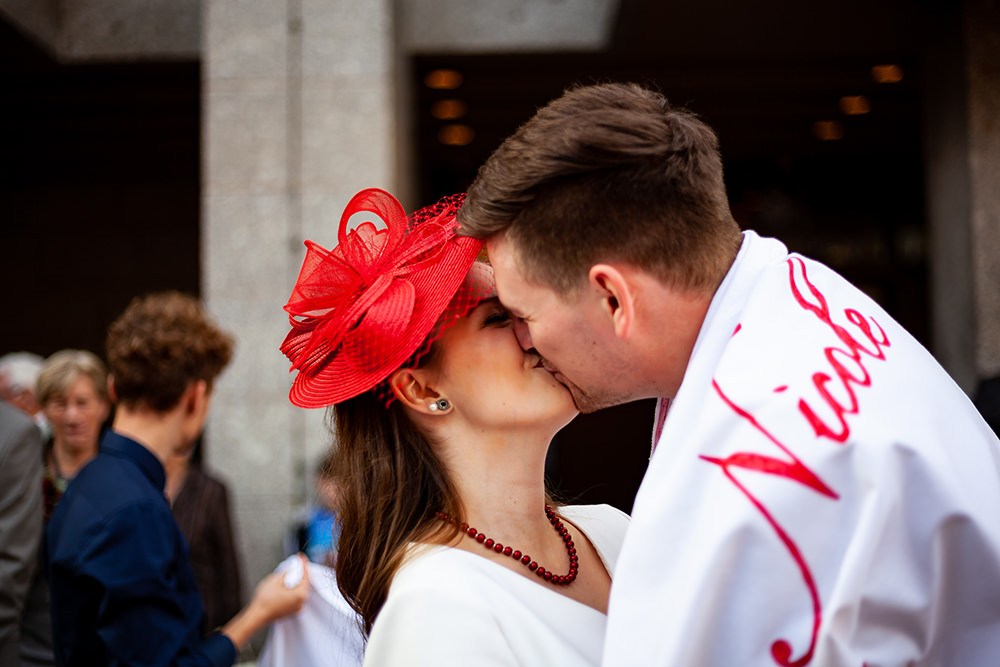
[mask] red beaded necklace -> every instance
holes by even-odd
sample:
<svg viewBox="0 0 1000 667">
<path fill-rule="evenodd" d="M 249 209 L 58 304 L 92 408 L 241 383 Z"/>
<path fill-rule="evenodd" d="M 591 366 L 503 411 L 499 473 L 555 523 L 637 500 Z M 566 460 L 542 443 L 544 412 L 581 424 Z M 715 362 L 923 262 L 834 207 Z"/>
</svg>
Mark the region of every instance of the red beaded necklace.
<svg viewBox="0 0 1000 667">
<path fill-rule="evenodd" d="M 459 530 L 465 533 L 488 549 L 492 549 L 496 553 L 510 557 L 520 562 L 541 578 L 556 585 L 568 585 L 576 579 L 579 569 L 579 564 L 575 545 L 569 532 L 552 508 L 546 504 L 545 511 L 548 518 L 565 543 L 569 557 L 569 572 L 565 575 L 555 575 L 550 571 L 541 567 L 526 554 L 497 542 L 463 522 L 458 524 Z M 436 516 L 443 521 L 454 523 L 456 521 L 444 512 L 436 512 Z"/>
</svg>

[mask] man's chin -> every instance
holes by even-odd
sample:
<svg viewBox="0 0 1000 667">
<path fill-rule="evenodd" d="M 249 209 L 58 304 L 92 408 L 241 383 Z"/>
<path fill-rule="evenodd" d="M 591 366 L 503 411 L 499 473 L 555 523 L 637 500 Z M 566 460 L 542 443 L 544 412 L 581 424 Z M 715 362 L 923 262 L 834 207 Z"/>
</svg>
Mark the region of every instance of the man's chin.
<svg viewBox="0 0 1000 667">
<path fill-rule="evenodd" d="M 588 414 L 610 407 L 621 404 L 628 401 L 620 400 L 612 400 L 612 396 L 601 393 L 591 393 L 583 391 L 580 387 L 570 382 L 560 373 L 550 371 L 555 379 L 568 390 L 579 413 Z"/>
<path fill-rule="evenodd" d="M 590 414 L 621 403 L 606 399 L 607 397 L 594 396 L 583 392 L 578 387 L 569 387 L 574 403 L 581 414 Z"/>
</svg>

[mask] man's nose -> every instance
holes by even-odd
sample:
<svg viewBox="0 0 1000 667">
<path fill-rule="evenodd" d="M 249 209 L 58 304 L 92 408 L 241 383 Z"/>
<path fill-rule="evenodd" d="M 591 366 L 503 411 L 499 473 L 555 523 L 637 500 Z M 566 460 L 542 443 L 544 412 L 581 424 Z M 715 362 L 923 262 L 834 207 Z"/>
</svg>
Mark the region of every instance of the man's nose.
<svg viewBox="0 0 1000 667">
<path fill-rule="evenodd" d="M 514 325 L 514 329 L 516 337 L 521 348 L 526 351 L 533 349 L 534 346 L 531 337 L 530 331 L 526 323 L 520 319 L 516 319 Z"/>
</svg>

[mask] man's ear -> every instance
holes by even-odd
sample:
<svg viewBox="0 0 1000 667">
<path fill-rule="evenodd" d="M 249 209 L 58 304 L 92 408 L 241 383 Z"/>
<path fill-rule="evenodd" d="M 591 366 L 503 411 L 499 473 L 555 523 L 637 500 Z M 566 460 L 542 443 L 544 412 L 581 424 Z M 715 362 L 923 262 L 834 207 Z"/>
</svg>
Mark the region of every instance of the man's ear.
<svg viewBox="0 0 1000 667">
<path fill-rule="evenodd" d="M 195 380 L 189 384 L 182 398 L 187 412 L 192 413 L 196 413 L 201 411 L 204 403 L 209 397 L 208 383 L 204 380 Z"/>
<path fill-rule="evenodd" d="M 616 336 L 621 339 L 627 338 L 635 320 L 635 295 L 627 274 L 617 267 L 609 264 L 596 264 L 591 267 L 588 275 L 590 286 L 596 289 L 601 299 L 601 306 L 603 310 L 611 319 Z"/>
<path fill-rule="evenodd" d="M 390 384 L 392 392 L 403 405 L 417 412 L 424 414 L 437 414 L 428 407 L 442 396 L 430 383 L 430 375 L 423 369 L 403 368 L 394 372 L 390 377 Z"/>
</svg>

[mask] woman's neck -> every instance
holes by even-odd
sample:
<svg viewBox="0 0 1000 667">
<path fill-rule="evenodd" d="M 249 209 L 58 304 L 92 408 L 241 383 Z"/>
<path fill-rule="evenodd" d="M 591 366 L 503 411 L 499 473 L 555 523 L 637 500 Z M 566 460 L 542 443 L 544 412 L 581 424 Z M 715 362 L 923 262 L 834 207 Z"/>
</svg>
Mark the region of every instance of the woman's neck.
<svg viewBox="0 0 1000 667">
<path fill-rule="evenodd" d="M 65 445 L 59 442 L 54 442 L 51 452 L 51 460 L 54 474 L 64 479 L 71 479 L 75 477 L 79 470 L 97 454 L 97 446 L 80 448 Z"/>
<path fill-rule="evenodd" d="M 478 434 L 454 434 L 445 441 L 444 460 L 464 506 L 465 516 L 461 519 L 493 539 L 518 548 L 536 550 L 550 548 L 557 555 L 564 553 L 560 542 L 543 510 L 547 499 L 545 487 L 545 460 L 550 438 L 521 434 L 514 436 L 504 434 L 491 437 Z M 464 547 L 473 547 L 470 540 Z"/>
</svg>

